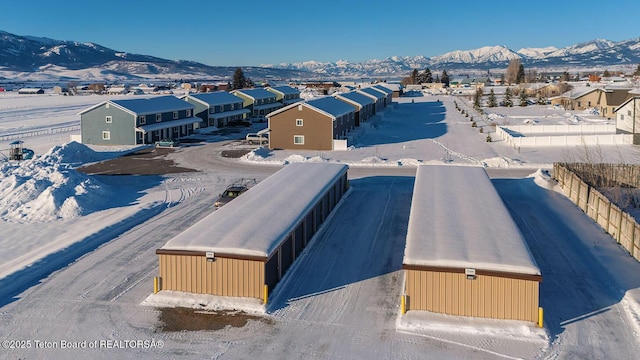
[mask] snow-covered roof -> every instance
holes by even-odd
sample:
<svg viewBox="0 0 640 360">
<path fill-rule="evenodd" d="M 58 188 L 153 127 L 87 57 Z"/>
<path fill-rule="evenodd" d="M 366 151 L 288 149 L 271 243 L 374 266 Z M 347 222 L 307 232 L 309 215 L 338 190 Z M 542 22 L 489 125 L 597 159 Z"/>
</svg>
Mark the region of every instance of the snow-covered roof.
<svg viewBox="0 0 640 360">
<path fill-rule="evenodd" d="M 319 98 L 307 101 L 306 104 L 309 106 L 329 114 L 335 118 L 342 116 L 349 113 L 355 112 L 355 107 L 342 101 L 330 96 L 326 96 L 328 97 Z"/>
<path fill-rule="evenodd" d="M 383 92 L 384 94 L 389 95 L 393 93 L 394 92 L 390 89 L 384 86 L 379 84 L 376 84 L 371 87 L 373 88 Z"/>
<path fill-rule="evenodd" d="M 166 121 L 158 123 L 153 123 L 136 127 L 136 131 L 140 131 L 141 132 L 146 133 L 163 129 L 173 128 L 171 127 L 193 124 L 202 122 L 202 119 L 198 117 L 192 117 L 186 118 L 176 120 Z"/>
<path fill-rule="evenodd" d="M 242 94 L 251 98 L 256 99 L 263 99 L 274 98 L 277 96 L 271 92 L 266 90 L 263 88 L 254 88 L 252 89 L 238 89 L 233 91 L 232 93 L 236 94 L 234 93 Z"/>
<path fill-rule="evenodd" d="M 370 97 L 362 94 L 355 91 L 350 91 L 352 92 L 343 93 L 335 95 L 337 98 L 342 98 L 347 99 L 360 105 L 360 106 L 364 106 L 375 103 L 374 102 L 374 100 Z"/>
<path fill-rule="evenodd" d="M 523 237 L 483 168 L 479 167 L 436 165 L 420 165 L 417 170 L 408 228 L 407 239 L 403 264 L 429 267 L 462 269 L 471 268 L 480 270 L 533 275 L 540 275 L 540 271 L 533 258 Z"/>
<path fill-rule="evenodd" d="M 231 104 L 241 103 L 245 100 L 228 92 L 224 91 L 216 91 L 218 92 L 201 93 L 188 95 L 189 98 L 193 98 L 200 101 L 207 105 L 211 106 Z"/>
<path fill-rule="evenodd" d="M 282 85 L 284 86 L 277 86 L 268 88 L 266 89 L 271 89 L 285 95 L 299 94 L 300 92 L 298 89 L 287 85 Z"/>
<path fill-rule="evenodd" d="M 385 98 L 385 96 L 380 90 L 376 90 L 370 87 L 369 88 L 365 88 L 359 89 L 356 91 L 367 94 L 374 97 L 379 100 Z"/>
<path fill-rule="evenodd" d="M 117 100 L 110 100 L 102 102 L 80 112 L 78 115 L 84 114 L 107 103 L 111 104 L 133 115 L 143 115 L 163 113 L 191 109 L 195 108 L 193 105 L 172 95 L 166 95 L 147 98 L 141 98 Z"/>
<path fill-rule="evenodd" d="M 167 242 L 161 249 L 171 250 L 211 251 L 221 253 L 249 256 L 269 257 L 303 219 L 334 183 L 337 179 L 346 173 L 348 166 L 341 164 L 317 163 L 294 163 L 288 165 L 224 206 L 215 211 Z"/>
</svg>

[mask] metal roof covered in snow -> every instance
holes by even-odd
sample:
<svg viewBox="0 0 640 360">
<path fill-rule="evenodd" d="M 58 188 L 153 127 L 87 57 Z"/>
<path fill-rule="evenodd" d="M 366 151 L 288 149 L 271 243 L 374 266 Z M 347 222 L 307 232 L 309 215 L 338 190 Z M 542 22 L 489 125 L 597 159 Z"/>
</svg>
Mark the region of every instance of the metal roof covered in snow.
<svg viewBox="0 0 640 360">
<path fill-rule="evenodd" d="M 245 193 L 224 206 L 216 210 L 167 242 L 161 249 L 171 250 L 209 251 L 247 256 L 269 257 L 286 237 L 290 235 L 324 195 L 347 170 L 347 166 L 343 164 L 317 163 L 294 163 L 288 165 L 251 188 Z"/>
<path fill-rule="evenodd" d="M 411 206 L 403 264 L 439 268 L 471 268 L 480 270 L 540 276 L 540 270 L 530 252 L 525 240 L 483 168 L 470 166 L 422 165 L 417 169 Z"/>
</svg>

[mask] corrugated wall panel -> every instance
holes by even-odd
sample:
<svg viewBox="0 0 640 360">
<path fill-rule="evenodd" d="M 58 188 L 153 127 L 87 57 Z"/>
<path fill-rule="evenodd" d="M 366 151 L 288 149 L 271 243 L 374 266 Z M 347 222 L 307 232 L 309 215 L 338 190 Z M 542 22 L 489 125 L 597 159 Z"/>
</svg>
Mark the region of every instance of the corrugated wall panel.
<svg viewBox="0 0 640 360">
<path fill-rule="evenodd" d="M 161 254 L 159 258 L 161 283 L 161 289 L 226 296 L 247 297 L 262 299 L 262 290 L 264 283 L 264 263 L 260 261 L 222 258 L 218 258 L 213 262 L 208 262 L 204 256 L 172 255 Z"/>
<path fill-rule="evenodd" d="M 539 285 L 537 281 L 480 275 L 476 280 L 467 280 L 464 274 L 458 273 L 412 270 L 406 270 L 405 292 L 408 297 L 407 310 L 423 310 L 453 315 L 520 320 L 536 322 L 539 303 Z"/>
</svg>

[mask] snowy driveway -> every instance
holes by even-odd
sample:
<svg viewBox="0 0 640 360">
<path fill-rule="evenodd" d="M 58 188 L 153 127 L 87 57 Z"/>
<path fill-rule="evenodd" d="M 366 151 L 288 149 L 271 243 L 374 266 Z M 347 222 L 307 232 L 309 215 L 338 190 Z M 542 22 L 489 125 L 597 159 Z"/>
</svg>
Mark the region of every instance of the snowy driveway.
<svg viewBox="0 0 640 360">
<path fill-rule="evenodd" d="M 165 211 L 79 259 L 71 265 L 55 273 L 0 311 L 1 339 L 50 341 L 143 340 L 162 340 L 163 349 L 55 349 L 1 350 L 0 358 L 31 357 L 64 358 L 156 358 L 160 356 L 187 358 L 256 358 L 273 359 L 296 358 L 400 358 L 417 359 L 426 356 L 442 359 L 477 358 L 603 358 L 611 356 L 632 359 L 639 349 L 633 326 L 623 310 L 619 286 L 592 255 L 586 244 L 594 244 L 619 262 L 629 259 L 573 205 L 561 195 L 538 187 L 531 179 L 502 179 L 493 181 L 510 210 L 519 209 L 514 214 L 543 272 L 541 295 L 552 343 L 487 334 L 463 333 L 451 330 L 411 334 L 395 331 L 402 283 L 400 271 L 413 182 L 413 177 L 378 176 L 353 180 L 350 193 L 332 215 L 330 220 L 272 294 L 269 309 L 271 322 L 251 322 L 240 328 L 229 327 L 216 331 L 157 333 L 158 311 L 140 304 L 152 290 L 152 278 L 157 272 L 157 258 L 154 252 L 167 238 L 189 226 L 190 220 L 206 214 L 206 201 L 195 196 Z M 626 284 L 635 284 L 636 278 L 627 279 Z"/>
</svg>

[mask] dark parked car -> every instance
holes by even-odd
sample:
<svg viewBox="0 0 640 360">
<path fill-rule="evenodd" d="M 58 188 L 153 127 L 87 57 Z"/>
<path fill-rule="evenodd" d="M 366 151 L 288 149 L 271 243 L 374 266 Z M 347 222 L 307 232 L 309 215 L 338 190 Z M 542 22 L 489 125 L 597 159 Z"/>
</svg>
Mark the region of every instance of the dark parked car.
<svg viewBox="0 0 640 360">
<path fill-rule="evenodd" d="M 255 184 L 257 180 L 253 179 L 249 180 L 242 179 L 242 180 L 227 187 L 223 193 L 219 197 L 214 204 L 216 208 L 220 207 L 226 204 L 239 196 L 248 190 L 249 190 L 251 184 Z"/>
</svg>

